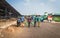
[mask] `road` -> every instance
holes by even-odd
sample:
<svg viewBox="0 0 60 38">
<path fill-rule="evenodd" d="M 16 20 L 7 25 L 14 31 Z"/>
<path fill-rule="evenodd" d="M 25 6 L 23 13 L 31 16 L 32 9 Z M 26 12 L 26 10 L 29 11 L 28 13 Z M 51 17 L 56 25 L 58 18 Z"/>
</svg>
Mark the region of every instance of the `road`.
<svg viewBox="0 0 60 38">
<path fill-rule="evenodd" d="M 40 27 L 35 27 L 31 26 L 30 28 L 26 27 L 21 27 L 11 26 L 7 29 L 8 28 L 0 30 L 0 38 L 60 38 L 60 24 L 58 23 L 41 23 Z"/>
</svg>

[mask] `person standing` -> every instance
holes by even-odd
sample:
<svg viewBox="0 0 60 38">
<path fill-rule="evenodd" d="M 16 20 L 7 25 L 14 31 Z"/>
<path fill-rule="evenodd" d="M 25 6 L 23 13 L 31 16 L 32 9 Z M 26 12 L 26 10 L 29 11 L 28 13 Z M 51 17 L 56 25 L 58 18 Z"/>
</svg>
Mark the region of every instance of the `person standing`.
<svg viewBox="0 0 60 38">
<path fill-rule="evenodd" d="M 21 25 L 24 26 L 24 21 L 25 19 L 23 15 L 22 14 L 21 21 Z"/>
<path fill-rule="evenodd" d="M 51 22 L 53 17 L 51 16 L 53 15 L 49 15 L 48 17 L 48 21 Z"/>
<path fill-rule="evenodd" d="M 36 15 L 34 18 L 34 27 L 36 27 L 37 17 Z"/>
<path fill-rule="evenodd" d="M 32 20 L 30 16 L 29 15 L 27 19 L 28 25 L 29 28 L 30 26 L 31 20 Z"/>
<path fill-rule="evenodd" d="M 25 18 L 24 17 L 23 15 L 21 18 L 22 23 L 23 23 Z"/>
<path fill-rule="evenodd" d="M 34 26 L 35 28 L 37 23 L 39 28 L 40 26 L 40 17 L 38 16 L 37 15 L 34 19 Z"/>
<path fill-rule="evenodd" d="M 37 23 L 38 21 L 38 27 L 40 27 L 40 25 L 41 19 L 40 14 L 37 19 L 38 19 Z"/>
</svg>

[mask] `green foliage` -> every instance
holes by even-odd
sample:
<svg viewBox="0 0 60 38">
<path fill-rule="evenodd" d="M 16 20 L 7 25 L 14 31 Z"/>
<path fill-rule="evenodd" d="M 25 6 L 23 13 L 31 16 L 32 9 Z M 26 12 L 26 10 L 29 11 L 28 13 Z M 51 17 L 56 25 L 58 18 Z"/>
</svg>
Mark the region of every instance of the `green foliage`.
<svg viewBox="0 0 60 38">
<path fill-rule="evenodd" d="M 53 17 L 53 20 L 57 22 L 60 22 L 60 17 L 55 17 L 57 16 Z"/>
</svg>

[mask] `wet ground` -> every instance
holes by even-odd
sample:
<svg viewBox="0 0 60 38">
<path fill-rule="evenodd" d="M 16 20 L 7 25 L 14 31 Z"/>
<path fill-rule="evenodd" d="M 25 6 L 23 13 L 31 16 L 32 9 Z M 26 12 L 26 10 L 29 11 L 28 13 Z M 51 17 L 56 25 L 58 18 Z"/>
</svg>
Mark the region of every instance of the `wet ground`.
<svg viewBox="0 0 60 38">
<path fill-rule="evenodd" d="M 0 38 L 60 38 L 60 24 L 58 23 L 41 23 L 40 27 L 35 27 L 31 26 L 30 28 L 26 27 L 21 27 L 11 26 L 5 29 L 0 29 Z"/>
</svg>

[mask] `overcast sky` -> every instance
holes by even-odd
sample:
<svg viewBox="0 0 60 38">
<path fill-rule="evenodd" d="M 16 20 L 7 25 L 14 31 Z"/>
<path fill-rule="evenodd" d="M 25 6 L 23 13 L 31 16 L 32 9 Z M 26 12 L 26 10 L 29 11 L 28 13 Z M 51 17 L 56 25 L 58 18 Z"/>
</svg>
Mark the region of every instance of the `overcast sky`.
<svg viewBox="0 0 60 38">
<path fill-rule="evenodd" d="M 20 14 L 25 15 L 26 15 L 39 14 L 40 15 L 41 13 L 41 15 L 45 13 L 43 12 L 54 13 L 59 13 L 60 11 L 60 0 L 7 0 L 7 2 L 13 6 L 19 13 L 20 11 Z"/>
</svg>

